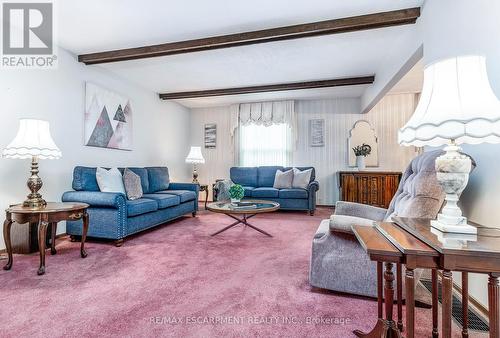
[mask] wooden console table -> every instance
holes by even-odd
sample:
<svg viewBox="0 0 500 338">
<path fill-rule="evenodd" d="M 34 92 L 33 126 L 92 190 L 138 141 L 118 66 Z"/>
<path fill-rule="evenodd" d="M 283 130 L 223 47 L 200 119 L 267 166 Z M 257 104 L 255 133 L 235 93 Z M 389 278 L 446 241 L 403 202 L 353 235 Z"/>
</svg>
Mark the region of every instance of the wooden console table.
<svg viewBox="0 0 500 338">
<path fill-rule="evenodd" d="M 402 173 L 400 172 L 354 171 L 339 171 L 339 178 L 340 199 L 343 201 L 361 203 L 383 208 L 388 208 L 390 203 L 398 188 Z"/>
<path fill-rule="evenodd" d="M 500 277 L 500 234 L 498 230 L 478 226 L 478 236 L 467 241 L 462 241 L 452 238 L 455 235 L 443 234 L 431 228 L 429 220 L 417 219 L 394 218 L 395 223 L 379 223 L 373 227 L 354 226 L 353 231 L 372 260 L 379 262 L 387 262 L 388 256 L 394 255 L 393 248 L 397 249 L 402 255 L 402 263 L 406 265 L 406 318 L 407 338 L 415 338 L 414 329 L 414 286 L 413 269 L 418 268 L 432 268 L 433 288 L 432 292 L 433 312 L 432 334 L 434 338 L 438 336 L 437 318 L 437 269 L 443 270 L 442 291 L 442 338 L 451 338 L 452 304 L 452 271 L 459 271 L 463 273 L 464 281 L 462 289 L 463 309 L 467 309 L 468 305 L 467 272 L 484 273 L 489 274 L 488 290 L 490 337 L 495 338 L 500 338 L 500 309 L 499 302 L 500 290 L 498 278 Z M 366 337 L 374 337 L 389 336 L 393 333 L 388 330 L 381 330 L 384 326 L 393 327 L 388 318 L 384 323 L 380 324 Z M 463 324 L 462 337 L 468 337 L 468 324 L 467 311 L 463 311 Z M 390 304 L 392 308 L 392 298 L 386 296 Z M 388 249 L 387 242 L 393 246 Z M 369 235 L 361 235 L 369 231 Z M 379 323 L 381 315 L 379 310 Z"/>
<path fill-rule="evenodd" d="M 3 229 L 4 238 L 8 254 L 8 263 L 2 268 L 5 270 L 11 270 L 13 263 L 13 253 L 11 241 L 11 227 L 13 223 L 22 224 L 27 223 L 31 224 L 35 223 L 38 224 L 38 243 L 40 254 L 40 266 L 37 273 L 42 276 L 45 272 L 45 261 L 46 235 L 49 224 L 51 225 L 51 255 L 56 254 L 55 243 L 55 237 L 58 222 L 66 220 L 74 220 L 83 219 L 83 225 L 81 241 L 80 254 L 83 259 L 87 256 L 84 245 L 88 229 L 89 221 L 87 210 L 89 204 L 79 203 L 48 203 L 46 207 L 40 208 L 27 208 L 20 205 L 12 206 L 6 210 L 6 218 Z"/>
</svg>

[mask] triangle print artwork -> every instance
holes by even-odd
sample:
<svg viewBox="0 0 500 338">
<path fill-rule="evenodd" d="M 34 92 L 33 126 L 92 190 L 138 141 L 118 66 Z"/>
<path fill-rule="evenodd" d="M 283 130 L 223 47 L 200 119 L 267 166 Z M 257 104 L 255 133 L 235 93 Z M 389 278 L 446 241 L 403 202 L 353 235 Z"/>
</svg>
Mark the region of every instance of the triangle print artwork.
<svg viewBox="0 0 500 338">
<path fill-rule="evenodd" d="M 129 99 L 92 83 L 86 83 L 86 104 L 84 124 L 85 145 L 89 146 L 118 149 L 123 150 L 132 150 L 132 129 L 133 113 Z"/>
<path fill-rule="evenodd" d="M 114 120 L 117 121 L 122 122 L 126 122 L 125 114 L 124 113 L 121 105 L 119 105 L 114 117 Z"/>
<path fill-rule="evenodd" d="M 88 146 L 103 147 L 107 147 L 111 138 L 112 138 L 114 132 L 107 112 L 106 107 L 104 107 L 98 120 L 87 144 Z"/>
</svg>

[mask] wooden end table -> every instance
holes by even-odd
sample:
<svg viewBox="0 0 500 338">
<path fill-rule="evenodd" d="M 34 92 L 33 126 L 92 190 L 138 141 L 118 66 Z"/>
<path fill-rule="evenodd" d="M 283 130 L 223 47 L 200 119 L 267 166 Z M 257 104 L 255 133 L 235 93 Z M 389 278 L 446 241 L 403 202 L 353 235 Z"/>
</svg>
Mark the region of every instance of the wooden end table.
<svg viewBox="0 0 500 338">
<path fill-rule="evenodd" d="M 55 255 L 57 252 L 55 248 L 55 242 L 57 223 L 61 221 L 71 220 L 72 221 L 82 219 L 83 223 L 80 252 L 82 259 L 87 256 L 84 246 L 89 224 L 89 219 L 87 211 L 89 204 L 79 203 L 47 203 L 47 206 L 40 208 L 27 208 L 20 205 L 16 205 L 12 206 L 6 210 L 6 218 L 3 229 L 4 238 L 8 254 L 8 263 L 2 268 L 5 270 L 11 270 L 13 263 L 13 256 L 10 233 L 12 224 L 16 222 L 17 224 L 32 223 L 38 223 L 38 242 L 40 254 L 40 265 L 37 273 L 42 276 L 45 272 L 45 261 L 46 235 L 49 224 L 51 225 L 51 254 Z"/>
<path fill-rule="evenodd" d="M 368 333 L 357 330 L 353 332 L 356 337 L 365 338 L 402 338 L 401 331 L 402 327 L 397 324 L 393 317 L 394 287 L 393 283 L 394 281 L 393 264 L 397 264 L 398 280 L 398 291 L 397 295 L 398 311 L 398 322 L 401 320 L 402 312 L 401 291 L 400 274 L 400 268 L 403 258 L 402 253 L 378 232 L 375 227 L 354 225 L 352 229 L 358 240 L 369 256 L 371 260 L 377 262 L 377 288 L 378 320 L 376 326 Z M 386 318 L 383 318 L 383 305 L 384 301 Z M 384 289 L 384 296 L 382 296 L 382 289 Z M 382 267 L 385 263 L 385 272 Z M 384 277 L 385 282 L 384 284 L 382 276 Z"/>
<path fill-rule="evenodd" d="M 207 209 L 208 198 L 209 192 L 208 185 L 206 184 L 200 184 L 200 192 L 204 191 L 205 193 L 205 200 L 204 205 L 206 211 Z"/>
</svg>

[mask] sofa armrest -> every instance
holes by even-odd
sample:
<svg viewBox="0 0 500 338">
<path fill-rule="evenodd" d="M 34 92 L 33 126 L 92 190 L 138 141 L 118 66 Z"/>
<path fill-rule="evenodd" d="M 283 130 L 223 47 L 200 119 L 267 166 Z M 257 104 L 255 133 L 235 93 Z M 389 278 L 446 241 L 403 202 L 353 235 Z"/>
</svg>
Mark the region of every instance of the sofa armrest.
<svg viewBox="0 0 500 338">
<path fill-rule="evenodd" d="M 126 199 L 124 194 L 120 193 L 97 192 L 93 191 L 70 191 L 64 193 L 62 197 L 62 202 L 76 202 L 89 204 L 92 207 L 110 207 L 118 209 L 119 207 L 125 208 Z"/>
<path fill-rule="evenodd" d="M 356 225 L 369 226 L 373 226 L 376 222 L 370 219 L 360 217 L 341 215 L 335 214 L 331 216 L 329 223 L 329 227 L 330 231 L 335 232 L 340 232 L 344 233 L 353 234 L 352 226 Z"/>
<path fill-rule="evenodd" d="M 170 183 L 168 189 L 166 190 L 186 190 L 193 191 L 197 194 L 199 193 L 199 189 L 200 187 L 198 184 L 194 183 Z"/>
<path fill-rule="evenodd" d="M 383 221 L 387 212 L 387 209 L 372 206 L 358 203 L 349 202 L 341 201 L 337 201 L 335 209 L 335 215 L 341 215 L 357 217 L 368 219 L 375 221 Z"/>
<path fill-rule="evenodd" d="M 307 190 L 310 192 L 315 192 L 319 190 L 319 182 L 317 181 L 313 181 L 309 183 Z"/>
</svg>

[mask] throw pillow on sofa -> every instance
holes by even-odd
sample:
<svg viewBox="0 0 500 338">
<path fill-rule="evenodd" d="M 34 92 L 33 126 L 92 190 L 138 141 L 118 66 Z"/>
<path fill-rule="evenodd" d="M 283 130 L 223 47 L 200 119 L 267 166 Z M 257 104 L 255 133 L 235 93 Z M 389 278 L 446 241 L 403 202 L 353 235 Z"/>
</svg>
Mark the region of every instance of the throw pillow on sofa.
<svg viewBox="0 0 500 338">
<path fill-rule="evenodd" d="M 308 186 L 310 182 L 310 180 L 312 173 L 312 169 L 308 169 L 302 171 L 296 168 L 293 168 L 293 178 L 292 187 L 295 188 L 307 189 Z"/>
<path fill-rule="evenodd" d="M 278 189 L 288 189 L 292 188 L 292 184 L 294 176 L 294 173 L 292 169 L 289 170 L 284 172 L 278 169 L 276 172 L 273 188 Z"/>
<path fill-rule="evenodd" d="M 127 168 L 126 168 L 123 175 L 123 182 L 124 184 L 127 197 L 130 200 L 135 200 L 141 198 L 143 195 L 143 190 L 142 188 L 140 176 L 136 174 L 132 171 Z"/>
<path fill-rule="evenodd" d="M 123 182 L 123 177 L 118 168 L 113 168 L 109 170 L 102 168 L 96 168 L 96 178 L 100 191 L 103 192 L 121 193 L 125 194 L 125 190 Z"/>
</svg>

